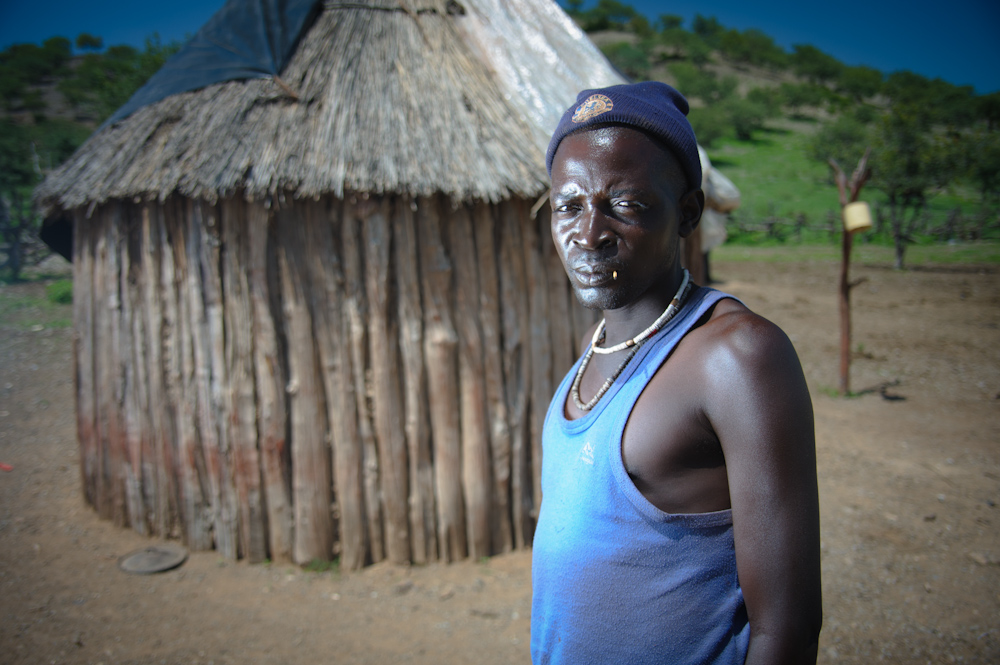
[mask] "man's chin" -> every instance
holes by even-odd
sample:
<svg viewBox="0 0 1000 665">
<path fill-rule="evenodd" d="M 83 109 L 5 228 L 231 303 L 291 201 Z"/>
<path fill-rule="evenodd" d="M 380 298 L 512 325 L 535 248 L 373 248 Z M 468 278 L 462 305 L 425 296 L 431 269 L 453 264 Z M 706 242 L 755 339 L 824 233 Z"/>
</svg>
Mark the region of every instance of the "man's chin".
<svg viewBox="0 0 1000 665">
<path fill-rule="evenodd" d="M 574 287 L 574 293 L 579 303 L 585 308 L 597 311 L 604 311 L 617 309 L 625 304 L 624 300 L 620 292 L 602 288 L 586 288 Z"/>
</svg>

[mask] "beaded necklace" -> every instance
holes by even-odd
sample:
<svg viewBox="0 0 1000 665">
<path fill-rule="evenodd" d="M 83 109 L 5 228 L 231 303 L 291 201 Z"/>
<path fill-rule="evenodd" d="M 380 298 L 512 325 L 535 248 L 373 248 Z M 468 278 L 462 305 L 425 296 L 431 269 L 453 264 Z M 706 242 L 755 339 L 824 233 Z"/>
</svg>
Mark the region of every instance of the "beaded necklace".
<svg viewBox="0 0 1000 665">
<path fill-rule="evenodd" d="M 580 364 L 571 388 L 571 396 L 577 408 L 585 412 L 591 410 L 604 395 L 636 354 L 643 343 L 655 334 L 674 317 L 681 307 L 688 294 L 691 285 L 689 273 L 685 268 L 680 288 L 666 309 L 648 328 L 629 340 L 610 348 L 601 348 L 597 345 L 605 340 L 605 319 L 601 321 L 595 331 L 592 342 Z M 608 354 L 627 349 L 632 349 L 613 374 L 608 378 L 590 401 L 583 403 L 580 397 L 580 387 L 583 375 L 594 353 Z"/>
<path fill-rule="evenodd" d="M 611 354 L 640 344 L 658 332 L 676 313 L 680 306 L 681 301 L 685 298 L 690 284 L 690 272 L 684 268 L 682 282 L 677 293 L 663 313 L 646 329 L 634 337 L 612 347 L 604 348 L 595 346 L 598 339 L 604 337 L 605 322 L 603 318 L 594 334 L 592 346 L 595 353 L 603 355 Z"/>
</svg>

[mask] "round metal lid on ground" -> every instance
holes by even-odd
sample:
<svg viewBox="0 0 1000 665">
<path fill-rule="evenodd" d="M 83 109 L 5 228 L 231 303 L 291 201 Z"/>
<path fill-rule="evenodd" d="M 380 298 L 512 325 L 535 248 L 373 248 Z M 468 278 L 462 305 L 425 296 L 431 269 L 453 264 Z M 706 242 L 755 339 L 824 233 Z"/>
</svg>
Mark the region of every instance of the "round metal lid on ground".
<svg viewBox="0 0 1000 665">
<path fill-rule="evenodd" d="M 157 573 L 171 570 L 178 567 L 186 560 L 188 553 L 186 549 L 178 544 L 162 543 L 144 548 L 121 557 L 118 563 L 120 569 L 127 573 L 140 575 Z"/>
</svg>

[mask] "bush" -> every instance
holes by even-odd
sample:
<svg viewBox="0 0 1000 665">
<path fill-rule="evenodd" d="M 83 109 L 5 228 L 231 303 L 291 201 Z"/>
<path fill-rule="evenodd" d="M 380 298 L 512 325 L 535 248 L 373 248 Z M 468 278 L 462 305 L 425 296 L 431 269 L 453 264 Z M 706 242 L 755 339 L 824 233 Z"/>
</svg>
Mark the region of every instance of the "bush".
<svg viewBox="0 0 1000 665">
<path fill-rule="evenodd" d="M 643 81 L 648 79 L 650 69 L 649 56 L 647 51 L 643 49 L 641 45 L 634 45 L 627 42 L 618 42 L 602 47 L 602 51 L 611 63 L 625 76 L 635 81 Z"/>
<path fill-rule="evenodd" d="M 749 99 L 731 99 L 725 104 L 727 113 L 731 124 L 734 128 L 737 139 L 745 141 L 752 140 L 752 133 L 764 128 L 764 122 L 768 115 L 767 109 L 762 105 Z"/>
<path fill-rule="evenodd" d="M 720 78 L 710 71 L 699 68 L 687 62 L 677 62 L 669 65 L 669 70 L 674 76 L 676 83 L 676 87 L 686 98 L 698 98 L 706 105 L 714 105 L 731 97 L 735 94 L 737 83 L 735 77 L 728 76 Z"/>
<path fill-rule="evenodd" d="M 714 142 L 724 135 L 730 126 L 730 122 L 724 109 L 717 106 L 690 109 L 689 119 L 694 130 L 698 143 L 707 148 L 712 146 Z"/>
<path fill-rule="evenodd" d="M 56 304 L 68 304 L 72 303 L 73 295 L 73 286 L 71 280 L 58 280 L 46 286 L 46 297 L 49 302 Z"/>
</svg>

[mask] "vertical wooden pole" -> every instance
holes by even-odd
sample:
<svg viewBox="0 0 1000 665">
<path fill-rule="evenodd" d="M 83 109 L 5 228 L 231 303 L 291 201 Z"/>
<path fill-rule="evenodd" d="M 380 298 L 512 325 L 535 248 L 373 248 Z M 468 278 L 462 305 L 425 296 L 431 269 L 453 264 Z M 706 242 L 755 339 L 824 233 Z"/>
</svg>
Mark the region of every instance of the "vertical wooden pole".
<svg viewBox="0 0 1000 665">
<path fill-rule="evenodd" d="M 427 408 L 423 351 L 423 315 L 420 292 L 420 273 L 418 259 L 418 243 L 414 220 L 415 201 L 402 196 L 397 201 L 392 214 L 392 226 L 397 298 L 397 314 L 400 326 L 400 350 L 403 373 L 403 393 L 405 416 L 405 429 L 409 468 L 409 509 L 412 556 L 414 564 L 422 564 L 438 557 L 436 544 L 433 462 L 431 456 Z"/>
<path fill-rule="evenodd" d="M 852 243 L 852 234 L 843 227 L 842 232 L 842 249 L 841 266 L 838 293 L 838 301 L 840 320 L 840 338 L 839 391 L 842 396 L 850 395 L 851 327 L 850 294 L 849 266 Z"/>
<path fill-rule="evenodd" d="M 550 235 L 546 213 L 542 213 L 541 217 L 531 220 L 525 215 L 522 222 L 524 226 L 523 236 L 529 308 L 529 317 L 531 372 L 529 405 L 530 411 L 530 434 L 529 461 L 531 472 L 531 518 L 537 521 L 541 500 L 541 436 L 545 417 L 553 392 L 551 368 L 552 356 L 550 322 L 551 313 L 548 295 L 548 282 L 542 258 L 542 244 L 549 241 Z M 539 227 L 545 228 L 544 235 L 539 231 Z"/>
<path fill-rule="evenodd" d="M 533 531 L 531 481 L 527 448 L 530 444 L 528 413 L 528 401 L 530 393 L 530 331 L 528 327 L 529 308 L 522 236 L 522 225 L 527 216 L 527 206 L 521 201 L 506 201 L 501 204 L 500 223 L 500 274 L 504 354 L 503 365 L 507 407 L 511 432 L 511 508 L 516 548 L 521 549 L 530 544 Z"/>
<path fill-rule="evenodd" d="M 95 218 L 96 243 L 94 250 L 94 332 L 95 336 L 94 351 L 95 366 L 96 444 L 96 478 L 95 506 L 100 517 L 111 520 L 113 510 L 109 487 L 109 396 L 113 390 L 111 384 L 113 373 L 109 357 L 109 348 L 112 344 L 108 299 L 108 265 L 109 245 L 108 230 L 111 225 L 111 213 L 105 212 Z"/>
<path fill-rule="evenodd" d="M 483 348 L 483 372 L 491 442 L 493 488 L 492 543 L 495 551 L 509 552 L 514 546 L 510 512 L 510 466 L 511 436 L 504 390 L 500 305 L 500 285 L 497 261 L 495 206 L 480 202 L 473 210 L 476 250 L 480 278 L 479 299 L 479 311 Z"/>
<path fill-rule="evenodd" d="M 332 445 L 332 470 L 338 519 L 341 569 L 356 570 L 363 566 L 367 555 L 362 460 L 362 443 L 358 434 L 358 416 L 352 369 L 350 336 L 344 306 L 344 281 L 342 261 L 338 251 L 344 202 L 323 200 L 309 205 L 306 224 L 309 235 L 308 256 L 312 277 L 314 301 L 312 305 L 321 372 L 326 394 L 326 405 Z"/>
<path fill-rule="evenodd" d="M 403 410 L 399 371 L 398 327 L 393 295 L 394 278 L 391 257 L 392 241 L 388 200 L 372 198 L 359 204 L 357 209 L 362 222 L 365 258 L 365 279 L 369 310 L 369 335 L 373 404 L 379 461 L 380 484 L 385 516 L 385 541 L 389 560 L 398 564 L 410 562 L 407 449 L 403 425 Z"/>
<path fill-rule="evenodd" d="M 190 311 L 185 300 L 189 268 L 187 260 L 187 225 L 183 217 L 183 208 L 174 200 L 169 200 L 164 205 L 167 242 L 164 246 L 164 287 L 163 291 L 164 313 L 164 341 L 167 362 L 166 373 L 167 389 L 175 422 L 174 426 L 178 485 L 180 500 L 179 518 L 182 523 L 185 543 L 192 551 L 211 549 L 210 517 L 199 476 L 199 466 L 203 466 L 196 426 L 197 403 L 194 382 L 193 353 L 191 335 Z"/>
<path fill-rule="evenodd" d="M 367 306 L 364 287 L 363 250 L 360 239 L 360 220 L 357 209 L 357 199 L 351 199 L 344 205 L 341 242 L 345 280 L 344 284 L 345 306 L 350 343 L 358 426 L 358 435 L 362 445 L 363 472 L 367 528 L 372 562 L 377 563 L 385 558 L 381 506 L 378 493 L 378 463 L 369 398 L 366 355 Z"/>
<path fill-rule="evenodd" d="M 105 396 L 108 455 L 107 465 L 112 522 L 119 527 L 128 525 L 125 485 L 125 466 L 127 458 L 123 406 L 125 398 L 124 378 L 127 361 L 122 355 L 122 327 L 121 260 L 123 241 L 123 205 L 116 205 L 106 230 L 108 241 L 106 286 L 107 290 L 107 306 L 103 314 L 107 321 L 108 339 L 104 340 L 107 345 L 105 358 L 109 377 L 108 391 Z"/>
<path fill-rule="evenodd" d="M 159 388 L 163 401 L 159 403 L 164 412 L 163 422 L 165 438 L 160 450 L 162 457 L 162 472 L 166 478 L 168 502 L 167 533 L 172 533 L 184 517 L 183 480 L 179 474 L 180 454 L 177 410 L 179 406 L 177 379 L 178 373 L 175 363 L 179 363 L 176 305 L 174 250 L 167 230 L 168 222 L 166 211 L 163 205 L 157 205 L 155 209 L 156 228 L 160 252 L 158 292 L 159 306 L 159 317 L 158 341 L 161 353 L 160 382 Z"/>
<path fill-rule="evenodd" d="M 318 369 L 310 304 L 305 227 L 301 206 L 279 210 L 278 228 L 279 238 L 279 260 L 288 347 L 289 383 L 288 387 L 290 418 L 293 500 L 295 519 L 293 558 L 297 564 L 306 564 L 313 560 L 330 561 L 333 544 L 333 525 L 331 517 L 331 464 L 325 438 L 327 427 L 323 405 L 322 385 Z"/>
<path fill-rule="evenodd" d="M 125 360 L 124 421 L 127 456 L 125 467 L 126 497 L 130 524 L 133 530 L 142 535 L 148 535 L 149 530 L 142 486 L 144 441 L 149 436 L 148 403 L 146 396 L 146 380 L 144 364 L 144 336 L 141 291 L 141 224 L 136 206 L 128 206 L 123 217 L 126 231 L 122 254 L 121 285 L 123 317 L 122 336 L 122 352 L 127 354 Z"/>
<path fill-rule="evenodd" d="M 186 305 L 191 345 L 192 371 L 190 390 L 194 402 L 195 416 L 203 478 L 203 494 L 209 521 L 208 527 L 213 531 L 219 531 L 221 505 L 221 488 L 218 465 L 218 425 L 211 395 L 212 368 L 203 273 L 205 266 L 203 261 L 206 239 L 210 237 L 205 228 L 205 219 L 213 216 L 204 214 L 203 209 L 207 205 L 199 201 L 187 200 L 184 215 L 186 245 L 185 250 L 187 264 L 186 283 L 182 285 L 183 299 Z M 214 532 L 213 537 L 218 548 L 219 534 Z"/>
<path fill-rule="evenodd" d="M 152 534 L 165 534 L 167 527 L 168 503 L 166 473 L 162 466 L 166 415 L 163 411 L 161 346 L 160 332 L 162 327 L 159 304 L 159 238 L 153 204 L 143 203 L 140 208 L 141 232 L 140 256 L 142 285 L 143 353 L 140 360 L 143 364 L 145 381 L 145 403 L 149 420 L 149 431 L 143 452 L 143 476 L 144 496 L 150 512 L 149 518 Z"/>
<path fill-rule="evenodd" d="M 74 278 L 74 330 L 73 345 L 76 371 L 74 375 L 77 421 L 77 436 L 80 452 L 81 484 L 86 502 L 96 509 L 97 503 L 97 440 L 94 396 L 95 392 L 94 366 L 95 362 L 94 331 L 94 289 L 95 223 L 77 212 L 74 216 L 73 274 Z"/>
<path fill-rule="evenodd" d="M 461 446 L 463 493 L 465 500 L 469 555 L 476 559 L 491 554 L 491 526 L 490 521 L 492 489 L 490 442 L 484 378 L 483 345 L 478 313 L 480 292 L 476 256 L 476 250 L 470 210 L 463 206 L 452 210 L 448 217 L 449 242 L 455 266 L 455 320 L 458 336 L 458 359 L 460 394 Z"/>
<path fill-rule="evenodd" d="M 831 158 L 828 162 L 833 170 L 841 204 L 842 218 L 841 230 L 842 234 L 842 256 L 838 295 L 838 300 L 840 319 L 840 346 L 839 391 L 842 396 L 850 395 L 849 379 L 850 367 L 851 324 L 850 291 L 856 284 L 849 281 L 849 264 L 853 238 L 843 222 L 844 207 L 857 200 L 861 189 L 870 177 L 870 171 L 866 166 L 871 151 L 868 147 L 860 160 L 849 181 L 835 160 Z"/>
<path fill-rule="evenodd" d="M 254 370 L 256 389 L 258 428 L 257 433 L 263 494 L 262 501 L 266 518 L 269 555 L 273 561 L 292 561 L 293 511 L 290 482 L 291 468 L 286 438 L 286 413 L 284 360 L 279 350 L 277 332 L 271 308 L 272 295 L 268 277 L 269 226 L 271 217 L 264 205 L 249 205 L 247 217 L 248 262 L 247 267 L 249 295 L 252 305 Z"/>
<path fill-rule="evenodd" d="M 249 257 L 247 242 L 249 208 L 260 207 L 259 203 L 248 203 L 236 197 L 222 201 L 222 226 L 225 251 L 222 258 L 223 286 L 225 298 L 226 352 L 226 367 L 229 384 L 228 395 L 231 427 L 230 452 L 238 502 L 238 530 L 241 553 L 252 562 L 263 561 L 268 555 L 261 492 L 261 467 L 257 447 L 257 426 L 255 384 L 252 366 L 254 356 L 253 343 L 253 313 L 247 276 Z M 266 211 L 257 210 L 256 215 L 267 215 Z"/>
<path fill-rule="evenodd" d="M 442 241 L 441 202 L 436 199 L 422 199 L 417 210 L 417 226 L 422 230 L 419 237 L 421 284 L 424 305 L 425 355 L 428 383 L 428 395 L 435 465 L 435 482 L 438 513 L 438 540 L 441 559 L 448 561 L 460 560 L 466 556 L 467 548 L 461 482 L 461 441 L 459 420 L 456 346 L 457 337 L 451 317 L 450 302 L 452 266 Z"/>
<path fill-rule="evenodd" d="M 203 427 L 203 446 L 211 491 L 211 502 L 215 519 L 214 532 L 217 550 L 225 557 L 235 560 L 238 556 L 238 508 L 229 452 L 230 440 L 230 424 L 234 416 L 230 409 L 228 376 L 226 366 L 226 331 L 222 277 L 222 257 L 223 221 L 220 207 L 198 202 L 193 212 L 204 231 L 199 258 L 201 268 L 205 318 L 205 336 L 199 342 L 203 359 L 199 364 L 202 372 L 209 372 L 208 396 L 204 394 L 204 377 L 200 383 L 200 406 L 214 427 Z"/>
<path fill-rule="evenodd" d="M 202 261 L 203 244 L 207 236 L 203 224 L 202 203 L 179 199 L 172 202 L 178 238 L 183 240 L 176 249 L 179 258 L 183 259 L 184 267 L 181 280 L 177 285 L 181 316 L 184 323 L 183 342 L 184 361 L 183 382 L 185 427 L 193 427 L 192 463 L 197 472 L 197 481 L 200 493 L 197 509 L 203 514 L 198 519 L 198 525 L 190 529 L 190 533 L 199 535 L 198 549 L 213 547 L 219 536 L 214 532 L 218 527 L 219 486 L 215 470 L 207 459 L 218 450 L 218 427 L 210 406 L 211 367 L 207 339 L 208 334 L 202 272 L 204 268 Z"/>
</svg>

